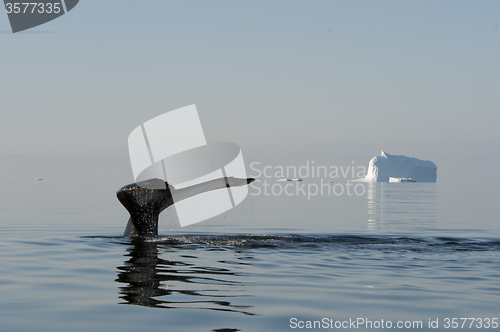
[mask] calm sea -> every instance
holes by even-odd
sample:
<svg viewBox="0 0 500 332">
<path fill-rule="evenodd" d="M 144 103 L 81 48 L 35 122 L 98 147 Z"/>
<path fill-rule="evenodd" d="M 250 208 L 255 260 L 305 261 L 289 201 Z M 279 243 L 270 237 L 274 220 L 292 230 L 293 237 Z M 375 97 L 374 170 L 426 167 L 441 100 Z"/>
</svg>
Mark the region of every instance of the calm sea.
<svg viewBox="0 0 500 332">
<path fill-rule="evenodd" d="M 128 182 L 119 177 L 80 178 L 67 175 L 36 180 L 32 177 L 1 177 L 0 185 L 0 331 L 290 331 L 295 330 L 386 329 L 443 330 L 500 329 L 500 234 L 498 186 L 486 183 L 443 181 L 435 183 L 380 183 L 364 185 L 364 196 L 317 195 L 309 199 L 302 195 L 251 195 L 238 207 L 216 218 L 185 228 L 177 227 L 167 212 L 160 220 L 160 237 L 152 242 L 121 237 L 128 215 L 115 198 L 115 191 Z"/>
</svg>

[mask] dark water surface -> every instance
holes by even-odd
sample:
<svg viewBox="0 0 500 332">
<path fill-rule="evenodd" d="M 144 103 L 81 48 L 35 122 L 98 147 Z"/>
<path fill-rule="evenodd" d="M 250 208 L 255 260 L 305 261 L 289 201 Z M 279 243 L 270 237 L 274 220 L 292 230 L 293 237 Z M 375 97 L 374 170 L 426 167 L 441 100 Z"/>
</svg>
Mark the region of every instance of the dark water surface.
<svg viewBox="0 0 500 332">
<path fill-rule="evenodd" d="M 469 184 L 366 184 L 366 193 L 361 197 L 323 197 L 249 196 L 244 203 L 220 217 L 186 228 L 176 228 L 168 214 L 162 217 L 159 238 L 149 241 L 121 237 L 128 216 L 113 195 L 119 185 L 112 182 L 88 183 L 84 181 L 71 183 L 50 180 L 2 179 L 1 184 L 0 249 L 0 314 L 2 331 L 281 331 L 292 330 L 290 321 L 319 321 L 326 318 L 341 322 L 360 318 L 373 321 L 422 321 L 422 330 L 427 330 L 429 320 L 438 320 L 439 330 L 445 330 L 445 317 L 500 318 L 500 233 L 496 188 Z"/>
</svg>

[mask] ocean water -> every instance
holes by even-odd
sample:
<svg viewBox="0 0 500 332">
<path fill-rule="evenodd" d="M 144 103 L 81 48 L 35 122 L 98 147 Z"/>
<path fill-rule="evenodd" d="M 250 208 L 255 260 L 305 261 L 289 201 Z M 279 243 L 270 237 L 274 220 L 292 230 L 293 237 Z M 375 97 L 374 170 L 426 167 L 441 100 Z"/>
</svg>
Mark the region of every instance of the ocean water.
<svg viewBox="0 0 500 332">
<path fill-rule="evenodd" d="M 167 212 L 160 220 L 160 237 L 150 241 L 121 237 L 128 218 L 125 210 L 115 198 L 115 191 L 124 184 L 122 176 L 90 179 L 45 178 L 41 181 L 20 177 L 0 179 L 0 318 L 2 331 L 278 331 L 304 330 L 371 329 L 396 328 L 422 330 L 445 330 L 500 329 L 500 229 L 497 185 L 485 183 L 443 181 L 435 183 L 385 183 L 363 184 L 365 193 L 359 196 L 317 195 L 309 199 L 302 195 L 255 195 L 255 187 L 241 205 L 217 218 L 184 228 L 177 227 Z"/>
</svg>

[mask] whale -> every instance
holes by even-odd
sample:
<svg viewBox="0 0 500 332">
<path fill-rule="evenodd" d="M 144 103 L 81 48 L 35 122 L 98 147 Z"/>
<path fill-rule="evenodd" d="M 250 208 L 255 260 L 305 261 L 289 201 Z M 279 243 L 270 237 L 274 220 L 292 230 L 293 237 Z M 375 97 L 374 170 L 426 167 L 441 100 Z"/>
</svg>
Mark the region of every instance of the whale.
<svg viewBox="0 0 500 332">
<path fill-rule="evenodd" d="M 116 193 L 118 199 L 129 213 L 130 217 L 123 235 L 131 237 L 158 237 L 158 221 L 160 213 L 175 203 L 173 196 L 177 202 L 196 195 L 209 191 L 225 188 L 247 185 L 256 180 L 252 178 L 243 179 L 232 177 L 225 177 L 178 189 L 170 185 L 163 180 L 155 178 L 126 185 L 119 189 Z"/>
</svg>

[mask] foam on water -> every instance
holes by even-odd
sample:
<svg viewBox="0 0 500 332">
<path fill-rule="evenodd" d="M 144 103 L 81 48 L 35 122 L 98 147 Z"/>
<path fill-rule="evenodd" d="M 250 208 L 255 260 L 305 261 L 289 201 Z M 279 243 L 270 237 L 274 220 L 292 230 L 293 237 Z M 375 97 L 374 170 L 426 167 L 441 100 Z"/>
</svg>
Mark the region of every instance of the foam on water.
<svg viewBox="0 0 500 332">
<path fill-rule="evenodd" d="M 481 239 L 442 237 L 413 238 L 409 237 L 380 236 L 332 235 L 259 235 L 198 235 L 186 234 L 188 235 L 162 236 L 151 239 L 135 240 L 177 247 L 188 245 L 195 245 L 200 248 L 213 247 L 256 248 L 274 248 L 278 249 L 297 248 L 312 249 L 312 248 L 329 250 L 342 249 L 350 249 L 384 250 L 388 249 L 405 251 L 406 250 L 435 252 L 440 250 L 449 251 L 500 251 L 500 241 L 492 240 L 487 238 Z M 83 238 L 101 238 L 87 236 Z"/>
</svg>

